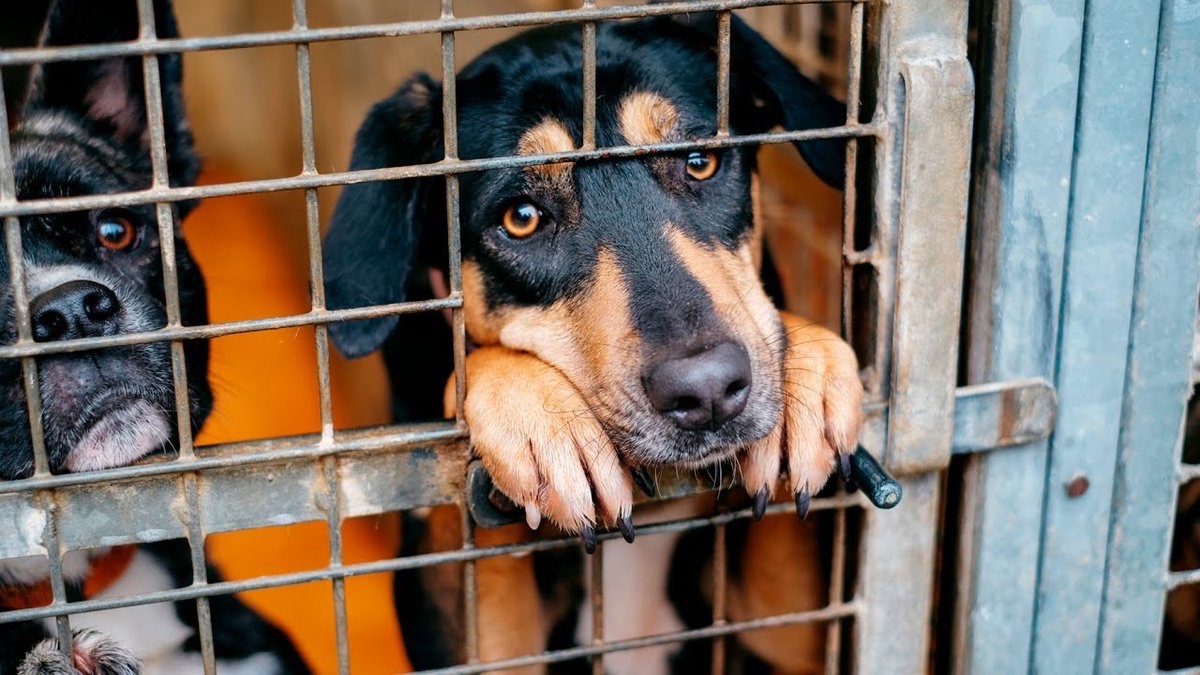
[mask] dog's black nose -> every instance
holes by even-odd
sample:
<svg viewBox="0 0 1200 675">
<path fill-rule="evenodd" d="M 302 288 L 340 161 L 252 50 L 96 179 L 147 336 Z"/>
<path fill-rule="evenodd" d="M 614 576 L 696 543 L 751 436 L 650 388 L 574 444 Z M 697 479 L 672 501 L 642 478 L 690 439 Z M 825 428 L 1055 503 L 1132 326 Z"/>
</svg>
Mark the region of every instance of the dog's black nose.
<svg viewBox="0 0 1200 675">
<path fill-rule="evenodd" d="M 76 280 L 61 285 L 40 295 L 29 304 L 34 339 L 38 342 L 46 342 L 87 337 L 112 335 L 117 333 L 117 314 L 120 308 L 120 303 L 114 292 L 105 286 L 95 282 L 84 280 Z"/>
<path fill-rule="evenodd" d="M 668 359 L 652 366 L 643 377 L 644 388 L 654 408 L 685 430 L 716 429 L 742 412 L 748 400 L 752 383 L 751 364 L 744 348 L 732 342 L 724 342 L 702 352 L 688 357 Z"/>
</svg>

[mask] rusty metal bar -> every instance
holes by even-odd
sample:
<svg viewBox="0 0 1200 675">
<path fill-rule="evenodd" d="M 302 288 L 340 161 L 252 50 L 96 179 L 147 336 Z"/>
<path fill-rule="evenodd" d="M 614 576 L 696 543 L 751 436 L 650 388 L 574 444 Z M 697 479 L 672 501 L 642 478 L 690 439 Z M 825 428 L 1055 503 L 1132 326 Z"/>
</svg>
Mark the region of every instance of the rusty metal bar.
<svg viewBox="0 0 1200 675">
<path fill-rule="evenodd" d="M 583 108 L 582 131 L 582 148 L 590 150 L 596 147 L 595 129 L 596 125 L 596 25 L 594 21 L 584 22 L 582 29 Z M 595 8 L 595 0 L 582 0 L 582 8 L 587 10 Z"/>
<path fill-rule="evenodd" d="M 58 516 L 58 506 L 55 501 L 55 494 L 51 491 L 41 491 L 37 496 L 42 512 L 46 516 L 45 539 L 45 555 L 47 556 L 52 594 L 51 608 L 66 609 L 68 605 L 62 561 L 64 550 L 60 531 L 61 522 Z M 65 655 L 72 654 L 72 634 L 69 615 L 63 610 L 54 615 L 60 652 Z"/>
<path fill-rule="evenodd" d="M 337 577 L 346 578 L 455 563 L 559 549 L 578 545 L 577 537 L 561 537 L 483 548 L 472 546 L 453 551 L 417 555 L 380 561 L 343 565 L 336 569 L 328 568 L 236 581 L 226 581 L 179 589 L 152 592 L 138 596 L 86 600 L 70 604 L 0 612 L 0 625 L 17 621 L 36 620 L 62 615 L 97 611 L 165 602 L 172 602 L 329 580 Z M 642 526 L 638 536 L 686 532 L 750 517 L 753 512 L 748 508 L 707 516 Z M 832 498 L 815 499 L 811 502 L 810 513 L 865 505 L 858 495 L 844 495 Z M 795 514 L 794 505 L 789 503 L 769 504 L 766 515 Z M 621 534 L 613 532 L 596 533 L 598 542 L 616 539 Z"/>
<path fill-rule="evenodd" d="M 0 206 L 0 217 L 50 214 L 118 206 L 126 206 L 302 189 L 447 175 L 578 161 L 611 160 L 698 150 L 791 143 L 818 139 L 874 136 L 883 132 L 883 126 L 867 123 L 847 126 L 797 131 L 779 131 L 722 138 L 710 138 L 632 146 L 615 146 L 592 150 L 580 150 L 550 154 L 444 161 L 430 164 L 328 173 L 190 187 L 161 187 L 137 192 L 104 194 L 19 202 Z"/>
<path fill-rule="evenodd" d="M 604 556 L 605 544 L 599 544 L 594 552 L 589 556 L 587 573 L 589 581 L 589 594 L 592 628 L 592 646 L 603 649 L 605 642 L 604 617 Z M 603 655 L 607 649 L 591 656 L 591 669 L 593 675 L 605 675 L 605 671 Z"/>
<path fill-rule="evenodd" d="M 834 605 L 844 600 L 845 584 L 847 518 L 846 509 L 839 509 L 835 513 L 833 548 L 829 589 L 829 604 Z M 837 675 L 840 656 L 842 633 L 841 620 L 831 621 L 827 629 L 825 664 L 825 675 Z"/>
<path fill-rule="evenodd" d="M 717 118 L 716 122 L 717 128 L 716 137 L 725 137 L 729 135 L 730 113 L 730 68 L 731 46 L 731 26 L 732 16 L 730 11 L 723 11 L 718 15 L 717 34 L 717 65 L 716 80 L 717 84 L 716 97 Z"/>
<path fill-rule="evenodd" d="M 330 557 L 328 569 L 340 569 L 343 565 L 343 548 L 340 470 L 338 456 L 328 456 L 321 459 L 323 478 L 326 488 L 319 506 L 325 511 Z M 333 593 L 337 660 L 339 675 L 349 675 L 351 657 L 348 638 L 348 625 L 345 590 L 345 578 L 338 576 L 331 579 Z"/>
<path fill-rule="evenodd" d="M 42 47 L 0 51 L 0 66 L 6 67 L 67 60 L 93 60 L 122 56 L 217 50 L 390 37 L 564 24 L 653 17 L 679 14 L 795 4 L 844 4 L 852 0 L 697 0 L 647 5 L 518 13 L 473 17 L 458 17 L 429 20 L 316 29 L 312 28 L 230 35 L 162 40 L 152 44 L 135 42 L 50 48 Z"/>
<path fill-rule="evenodd" d="M 645 648 L 665 644 L 680 643 L 693 640 L 727 636 L 741 632 L 821 622 L 854 615 L 863 610 L 859 600 L 811 611 L 791 613 L 764 618 L 646 637 L 610 642 L 600 648 L 592 647 L 579 647 L 547 652 L 537 655 L 490 662 L 473 666 L 464 666 L 422 671 L 421 675 L 470 675 L 496 670 L 555 663 L 605 653 Z"/>
<path fill-rule="evenodd" d="M 853 282 L 854 265 L 860 263 L 856 245 L 858 185 L 857 169 L 859 144 L 857 138 L 847 139 L 844 186 L 843 191 L 843 239 L 842 248 L 843 258 L 841 328 L 844 338 L 852 335 L 852 317 L 850 313 L 853 306 L 854 289 Z M 849 126 L 857 123 L 861 114 L 861 82 L 863 53 L 864 6 L 856 3 L 851 9 L 847 83 L 846 122 Z"/>
<path fill-rule="evenodd" d="M 182 485 L 186 509 L 182 515 L 187 533 L 193 577 L 192 588 L 203 588 L 207 586 L 208 580 L 205 552 L 205 532 L 203 527 L 197 476 L 193 473 L 184 474 Z M 208 596 L 197 596 L 196 603 L 198 628 L 203 666 L 205 675 L 215 675 L 216 671 L 213 637 L 211 609 Z"/>
<path fill-rule="evenodd" d="M 161 82 L 157 56 L 148 54 L 142 57 L 145 106 L 146 110 L 152 170 L 152 189 L 169 188 L 169 175 L 167 156 Z M 166 324 L 168 328 L 182 327 L 178 285 L 174 213 L 169 202 L 155 203 L 161 256 Z M 187 375 L 182 346 L 178 340 L 173 340 L 170 349 L 179 444 L 177 450 L 181 458 L 188 459 L 194 455 Z M 152 43 L 157 41 L 153 0 L 137 0 L 138 19 L 140 28 L 139 42 Z"/>
<path fill-rule="evenodd" d="M 727 600 L 728 590 L 726 528 L 725 524 L 716 524 L 714 528 L 712 574 L 713 599 L 712 606 L 712 627 L 720 627 L 727 625 Z M 712 650 L 712 675 L 725 675 L 726 641 L 724 634 L 713 637 Z"/>
<path fill-rule="evenodd" d="M 171 340 L 210 339 L 230 335 L 312 325 L 322 325 L 330 323 L 455 308 L 461 307 L 461 296 L 449 298 L 390 304 L 340 310 L 321 310 L 306 314 L 214 324 L 170 328 L 105 337 L 66 340 L 52 343 L 31 343 L 0 347 L 0 359 L 79 352 Z"/>
</svg>

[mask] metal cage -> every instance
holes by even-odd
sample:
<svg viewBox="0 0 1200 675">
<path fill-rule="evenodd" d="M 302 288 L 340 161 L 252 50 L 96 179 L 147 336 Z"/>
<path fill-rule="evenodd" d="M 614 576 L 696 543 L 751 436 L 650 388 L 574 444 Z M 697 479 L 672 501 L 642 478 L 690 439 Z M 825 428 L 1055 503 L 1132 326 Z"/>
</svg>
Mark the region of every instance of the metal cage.
<svg viewBox="0 0 1200 675">
<path fill-rule="evenodd" d="M 453 313 L 458 409 L 462 411 L 464 342 L 458 226 L 459 176 L 468 171 L 834 137 L 849 139 L 844 203 L 844 329 L 858 351 L 869 396 L 864 443 L 904 480 L 905 500 L 894 512 L 854 511 L 866 503 L 859 494 L 815 500 L 813 510 L 836 510 L 829 603 L 819 610 L 744 622 L 728 622 L 724 606 L 725 559 L 716 555 L 714 616 L 711 627 L 626 641 L 608 641 L 598 627 L 591 645 L 491 663 L 479 663 L 477 625 L 468 620 L 465 664 L 439 672 L 462 674 L 559 661 L 672 642 L 714 637 L 715 651 L 734 632 L 820 621 L 828 625 L 826 672 L 921 672 L 930 661 L 943 470 L 953 455 L 1045 439 L 1052 421 L 1053 392 L 1043 380 L 1018 380 L 956 388 L 974 77 L 966 59 L 966 0 L 850 0 L 712 0 L 609 7 L 587 0 L 574 9 L 472 17 L 455 16 L 453 0 L 442 0 L 438 19 L 326 28 L 309 28 L 305 0 L 293 0 L 293 28 L 271 32 L 176 39 L 157 39 L 151 0 L 137 0 L 142 36 L 130 43 L 0 51 L 0 67 L 126 55 L 143 57 L 155 183 L 143 192 L 17 202 L 6 120 L 0 116 L 0 209 L 9 261 L 23 259 L 19 217 L 136 204 L 157 204 L 168 317 L 166 328 L 143 333 L 51 343 L 33 342 L 22 265 L 11 265 L 19 340 L 0 348 L 0 359 L 20 359 L 37 460 L 34 477 L 0 484 L 0 522 L 14 527 L 0 538 L 0 558 L 48 555 L 54 600 L 50 606 L 1 613 L 0 622 L 55 618 L 62 647 L 70 646 L 70 614 L 191 598 L 198 604 L 204 670 L 215 673 L 208 600 L 211 596 L 318 581 L 332 584 L 339 671 L 351 672 L 344 581 L 349 577 L 450 562 L 464 562 L 466 610 L 473 617 L 475 561 L 576 544 L 564 539 L 495 547 L 475 546 L 470 506 L 468 430 L 461 418 L 441 424 L 344 431 L 333 427 L 327 326 L 332 322 L 443 309 Z M 168 186 L 157 54 L 272 45 L 295 46 L 303 168 L 297 176 L 195 187 Z M 310 44 L 422 34 L 440 35 L 445 119 L 445 157 L 437 163 L 363 171 L 319 171 L 315 156 Z M 305 199 L 311 310 L 303 314 L 198 326 L 181 325 L 170 202 L 275 191 L 300 191 Z M 457 157 L 455 36 L 460 32 L 565 23 L 584 26 L 584 149 L 561 154 L 464 160 Z M 178 457 L 89 473 L 51 474 L 42 437 L 36 357 L 157 341 L 170 341 L 180 435 Z M 451 263 L 449 298 L 336 311 L 324 307 L 317 189 L 356 183 L 443 175 L 446 183 Z M 709 140 L 636 147 L 594 147 L 596 22 L 698 11 L 719 11 L 717 94 L 719 133 Z M 191 434 L 182 342 L 308 325 L 315 326 L 321 434 L 196 448 Z M 770 5 L 836 18 L 832 50 L 800 41 L 792 52 L 847 98 L 848 119 L 836 129 L 729 136 L 729 29 L 731 12 Z M 192 585 L 146 596 L 67 602 L 61 559 L 65 551 L 185 537 L 192 544 Z M 323 570 L 209 584 L 204 544 L 208 534 L 312 520 L 327 523 L 331 559 Z M 340 524 L 347 518 L 442 504 L 460 505 L 467 540 L 461 550 L 356 564 L 344 563 Z M 643 535 L 715 527 L 719 552 L 725 525 L 750 513 L 739 511 L 643 528 Z M 712 488 L 681 479 L 660 489 L 666 497 Z M 856 551 L 848 551 L 849 529 L 860 520 Z M 600 614 L 605 599 L 598 590 L 590 601 Z M 590 560 L 593 573 L 604 563 L 599 552 Z M 846 572 L 851 552 L 857 569 Z"/>
</svg>

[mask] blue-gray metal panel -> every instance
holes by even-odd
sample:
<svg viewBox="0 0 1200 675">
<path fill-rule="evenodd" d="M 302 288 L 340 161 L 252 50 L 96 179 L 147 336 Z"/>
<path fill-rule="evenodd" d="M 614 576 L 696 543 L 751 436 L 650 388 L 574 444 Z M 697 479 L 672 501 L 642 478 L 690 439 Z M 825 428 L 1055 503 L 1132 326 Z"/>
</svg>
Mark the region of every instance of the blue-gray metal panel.
<svg viewBox="0 0 1200 675">
<path fill-rule="evenodd" d="M 1200 279 L 1200 130 L 1200 2 L 1165 0 L 1159 35 L 1158 56 L 1143 209 L 1119 451 L 1108 552 L 1108 566 L 1097 660 L 1099 672 L 1116 674 L 1152 672 L 1156 664 L 1162 623 L 1166 573 L 1176 494 L 1175 479 L 1187 398 L 1190 392 L 1190 361 Z"/>
<path fill-rule="evenodd" d="M 1158 32 L 1159 4 L 1118 0 L 1090 0 L 1086 7 L 1080 88 L 1056 383 L 1060 410 L 1050 449 L 1046 481 L 1032 665 L 1037 673 L 1092 672 L 1098 635 L 1113 481 L 1122 409 L 1138 232 L 1142 201 Z M 1069 482 L 1085 480 L 1091 487 L 1081 494 L 1063 489 Z"/>
<path fill-rule="evenodd" d="M 1076 112 L 1083 0 L 1015 0 L 1009 5 L 999 2 L 997 24 L 983 34 L 999 40 L 989 111 L 984 146 L 978 156 L 975 216 L 971 248 L 973 278 L 968 331 L 967 380 L 974 383 L 1053 375 Z M 954 666 L 957 673 L 1018 673 L 1028 669 L 1034 612 L 1039 529 L 1041 520 L 1046 442 L 973 457 L 964 475 L 963 536 L 959 562 L 960 592 L 956 609 Z"/>
</svg>

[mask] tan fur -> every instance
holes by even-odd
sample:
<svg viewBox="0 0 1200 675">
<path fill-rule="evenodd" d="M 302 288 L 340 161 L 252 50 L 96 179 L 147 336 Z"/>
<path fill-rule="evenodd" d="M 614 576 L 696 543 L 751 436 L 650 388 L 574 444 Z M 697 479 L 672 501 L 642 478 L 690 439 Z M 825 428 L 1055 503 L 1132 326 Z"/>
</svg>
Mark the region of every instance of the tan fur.
<svg viewBox="0 0 1200 675">
<path fill-rule="evenodd" d="M 789 514 L 766 518 L 750 527 L 744 547 L 740 553 L 742 560 L 742 583 L 730 586 L 728 592 L 728 616 L 730 621 L 743 621 L 817 609 L 825 605 L 826 581 L 822 572 L 817 546 L 818 536 L 816 523 L 812 520 L 800 521 Z M 739 634 L 737 639 L 780 673 L 803 674 L 822 672 L 825 631 L 823 624 L 804 624 Z"/>
<path fill-rule="evenodd" d="M 467 357 L 467 392 L 463 413 L 471 430 L 474 446 L 496 484 L 515 502 L 548 517 L 569 531 L 578 531 L 597 522 L 592 491 L 607 523 L 629 514 L 632 507 L 632 484 L 607 436 L 578 391 L 563 374 L 535 356 L 502 347 L 482 347 Z"/>
<path fill-rule="evenodd" d="M 659 95 L 647 92 L 636 92 L 625 97 L 620 104 L 618 115 L 621 132 L 627 143 L 631 145 L 646 145 L 660 143 L 673 138 L 678 124 L 678 111 L 671 102 Z"/>
<path fill-rule="evenodd" d="M 517 148 L 517 154 L 523 156 L 558 154 L 575 150 L 575 144 L 569 132 L 561 122 L 547 117 L 537 125 L 527 130 L 520 138 Z M 527 173 L 552 182 L 558 189 L 569 188 L 570 175 L 574 164 L 570 161 L 550 164 L 533 166 L 524 169 Z"/>
</svg>

